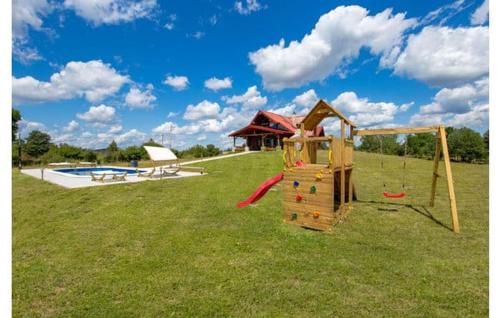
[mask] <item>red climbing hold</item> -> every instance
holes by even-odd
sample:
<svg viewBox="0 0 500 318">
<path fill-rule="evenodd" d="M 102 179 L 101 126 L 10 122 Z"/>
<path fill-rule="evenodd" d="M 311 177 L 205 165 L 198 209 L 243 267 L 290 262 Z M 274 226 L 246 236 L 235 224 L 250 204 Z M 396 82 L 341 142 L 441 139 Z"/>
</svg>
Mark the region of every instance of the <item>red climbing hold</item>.
<svg viewBox="0 0 500 318">
<path fill-rule="evenodd" d="M 296 196 L 296 200 L 297 202 L 301 202 L 302 201 L 304 197 L 302 195 L 298 194 Z"/>
</svg>

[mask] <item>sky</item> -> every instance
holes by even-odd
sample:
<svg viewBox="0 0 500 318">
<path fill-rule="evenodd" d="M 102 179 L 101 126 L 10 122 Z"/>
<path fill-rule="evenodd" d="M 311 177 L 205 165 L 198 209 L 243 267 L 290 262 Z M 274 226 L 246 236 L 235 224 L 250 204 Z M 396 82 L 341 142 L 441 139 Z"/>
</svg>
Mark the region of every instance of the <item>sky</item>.
<svg viewBox="0 0 500 318">
<path fill-rule="evenodd" d="M 257 110 L 269 110 L 283 115 L 306 114 L 320 98 L 342 111 L 361 128 L 434 125 L 441 124 L 458 127 L 470 127 L 482 133 L 489 128 L 489 1 L 298 1 L 243 0 L 211 1 L 109 0 L 13 0 L 13 106 L 22 113 L 21 134 L 26 137 L 34 128 L 49 133 L 54 143 L 67 143 L 93 149 L 105 148 L 113 139 L 122 147 L 139 144 L 151 138 L 180 150 L 195 144 L 213 144 L 225 148 L 233 145 L 228 133 L 248 124 Z M 327 121 L 324 125 L 327 133 L 335 134 L 338 128 L 337 122 Z"/>
</svg>

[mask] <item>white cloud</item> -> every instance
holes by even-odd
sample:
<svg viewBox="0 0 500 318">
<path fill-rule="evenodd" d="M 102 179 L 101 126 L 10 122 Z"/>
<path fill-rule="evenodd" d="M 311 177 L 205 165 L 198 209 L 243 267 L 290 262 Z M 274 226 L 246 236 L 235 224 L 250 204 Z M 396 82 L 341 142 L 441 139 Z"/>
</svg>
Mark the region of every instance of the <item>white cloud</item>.
<svg viewBox="0 0 500 318">
<path fill-rule="evenodd" d="M 319 99 L 314 89 L 309 89 L 309 90 L 297 96 L 293 99 L 293 102 L 299 105 L 304 107 L 309 108 L 315 105 L 319 100 Z"/>
<path fill-rule="evenodd" d="M 262 97 L 256 86 L 250 86 L 244 94 L 240 95 L 234 95 L 230 97 L 225 96 L 221 98 L 228 104 L 241 104 L 244 109 L 252 109 L 259 108 L 267 104 L 267 97 Z"/>
<path fill-rule="evenodd" d="M 296 109 L 296 105 L 292 103 L 290 104 L 288 104 L 280 108 L 270 109 L 269 112 L 284 116 L 292 116 Z"/>
<path fill-rule="evenodd" d="M 188 105 L 184 114 L 183 118 L 187 120 L 198 120 L 204 118 L 216 118 L 220 110 L 219 104 L 215 102 L 211 102 L 204 100 L 196 105 L 191 105 L 193 104 Z"/>
<path fill-rule="evenodd" d="M 93 102 L 101 100 L 106 97 L 113 95 L 121 89 L 122 85 L 130 81 L 128 77 L 119 74 L 108 64 L 104 64 L 100 59 L 87 62 L 70 62 L 59 72 L 52 75 L 49 82 L 40 81 L 30 76 L 19 78 L 13 77 L 12 88 L 13 99 L 16 101 L 29 102 L 42 102 L 63 100 L 78 97 L 85 97 L 88 101 Z"/>
<path fill-rule="evenodd" d="M 395 116 L 398 111 L 403 111 L 407 110 L 408 104 L 404 104 L 399 106 L 391 102 L 371 102 L 366 98 L 359 98 L 355 92 L 350 91 L 339 94 L 336 99 L 331 102 L 332 106 L 342 111 L 348 112 L 352 114 L 349 118 L 354 122 L 360 126 L 371 126 L 383 123 L 388 123 L 393 121 Z"/>
<path fill-rule="evenodd" d="M 178 112 L 169 112 L 167 116 L 167 118 L 171 118 L 175 117 L 180 113 Z"/>
<path fill-rule="evenodd" d="M 98 106 L 91 106 L 88 111 L 82 114 L 77 114 L 78 118 L 88 122 L 94 123 L 98 123 L 103 124 L 112 122 L 115 118 L 116 111 L 115 108 L 102 104 Z"/>
<path fill-rule="evenodd" d="M 152 131 L 157 134 L 169 134 L 171 133 L 177 135 L 192 135 L 197 133 L 201 130 L 199 125 L 197 124 L 192 124 L 181 126 L 177 125 L 176 123 L 170 122 L 166 122 L 161 125 L 153 129 Z"/>
<path fill-rule="evenodd" d="M 128 131 L 115 137 L 114 140 L 115 140 L 117 144 L 137 144 L 141 143 L 145 141 L 147 136 L 146 134 L 136 129 L 132 129 Z"/>
<path fill-rule="evenodd" d="M 393 15 L 390 8 L 372 16 L 368 15 L 368 10 L 358 6 L 340 6 L 320 17 L 313 30 L 300 41 L 293 41 L 287 46 L 282 38 L 278 44 L 267 46 L 249 54 L 250 62 L 255 65 L 256 72 L 263 77 L 264 88 L 276 91 L 291 87 L 297 87 L 312 81 L 322 80 L 336 72 L 347 63 L 358 56 L 362 47 L 369 48 L 372 54 L 386 56 L 390 55 L 394 48 L 401 44 L 403 33 L 409 28 L 416 24 L 416 19 L 405 19 L 404 12 Z"/>
<path fill-rule="evenodd" d="M 27 65 L 35 61 L 43 60 L 43 58 L 39 53 L 37 49 L 35 48 L 28 47 L 19 43 L 15 41 L 13 44 L 12 51 L 13 57 L 22 64 Z"/>
<path fill-rule="evenodd" d="M 197 136 L 197 141 L 204 141 L 208 138 L 207 137 L 206 135 L 202 135 L 198 137 Z"/>
<path fill-rule="evenodd" d="M 123 128 L 120 124 L 115 124 L 117 125 L 113 125 L 109 128 L 108 133 L 111 134 L 116 134 L 121 132 Z"/>
<path fill-rule="evenodd" d="M 487 103 L 489 94 L 489 79 L 485 78 L 477 81 L 471 84 L 467 84 L 454 88 L 442 88 L 434 97 L 432 103 L 421 107 L 420 112 L 423 114 L 434 114 L 453 113 L 457 114 L 469 112 L 473 105 L 480 103 Z"/>
<path fill-rule="evenodd" d="M 131 87 L 125 98 L 125 103 L 131 108 L 150 108 L 152 103 L 158 99 L 152 94 L 153 88 L 154 88 L 152 84 L 148 84 L 145 90 L 141 91 L 138 87 Z"/>
<path fill-rule="evenodd" d="M 456 15 L 465 9 L 470 6 L 470 2 L 467 3 L 463 0 L 456 0 L 452 2 L 444 5 L 430 12 L 424 17 L 420 20 L 419 25 L 425 26 L 431 24 L 436 24 L 440 26 L 445 24 L 450 18 Z"/>
<path fill-rule="evenodd" d="M 49 14 L 54 9 L 47 0 L 14 0 L 12 3 L 12 33 L 14 40 L 26 39 L 29 29 L 41 30 L 43 26 L 43 18 Z"/>
<path fill-rule="evenodd" d="M 32 131 L 37 130 L 45 132 L 47 132 L 47 127 L 42 123 L 23 119 L 18 122 L 19 130 L 22 136 L 22 137 L 26 137 Z"/>
<path fill-rule="evenodd" d="M 413 115 L 410 119 L 410 124 L 419 126 L 436 125 L 442 125 L 457 127 L 466 127 L 479 129 L 488 127 L 489 117 L 489 104 L 480 104 L 474 106 L 467 112 L 459 114 L 448 113 L 438 114 L 432 114 L 418 113 Z"/>
<path fill-rule="evenodd" d="M 74 120 L 73 120 L 69 122 L 67 126 L 63 128 L 63 131 L 68 132 L 73 132 L 78 129 L 79 125 L 79 123 Z"/>
<path fill-rule="evenodd" d="M 167 21 L 164 26 L 167 30 L 173 30 L 175 26 L 175 23 L 174 23 L 177 19 L 177 18 L 176 14 L 170 14 L 168 17 Z"/>
<path fill-rule="evenodd" d="M 166 28 L 168 30 L 173 30 L 175 26 L 173 22 L 167 22 L 166 24 L 165 22 L 164 28 Z"/>
<path fill-rule="evenodd" d="M 471 24 L 476 25 L 481 25 L 487 22 L 489 17 L 489 0 L 485 0 L 474 12 L 471 16 Z"/>
<path fill-rule="evenodd" d="M 259 0 L 246 0 L 245 3 L 242 1 L 236 1 L 234 5 L 235 10 L 240 14 L 243 15 L 248 15 L 252 13 L 252 12 L 256 12 L 265 8 L 257 1 Z"/>
<path fill-rule="evenodd" d="M 212 15 L 209 19 L 210 26 L 211 25 L 213 26 L 216 25 L 218 20 L 217 21 L 217 17 L 216 15 Z"/>
<path fill-rule="evenodd" d="M 212 77 L 212 78 L 205 80 L 204 85 L 205 87 L 214 91 L 219 91 L 217 90 L 231 88 L 232 86 L 232 82 L 231 78 L 227 77 L 223 79 L 219 79 L 215 77 Z"/>
<path fill-rule="evenodd" d="M 189 84 L 189 79 L 185 76 L 167 76 L 163 83 L 170 86 L 176 90 L 179 91 L 183 90 L 187 88 Z"/>
<path fill-rule="evenodd" d="M 65 0 L 64 5 L 66 8 L 74 10 L 76 14 L 95 26 L 103 24 L 116 24 L 129 22 L 137 19 L 150 17 L 157 6 L 156 0 L 143 0 L 139 1 L 123 0 Z"/>
<path fill-rule="evenodd" d="M 489 27 L 458 28 L 438 27 L 426 27 L 419 33 L 409 37 L 407 46 L 398 58 L 394 66 L 396 74 L 420 80 L 434 86 L 443 86 L 447 87 L 459 85 L 483 77 L 489 73 Z"/>
<path fill-rule="evenodd" d="M 199 31 L 197 31 L 195 32 L 186 36 L 191 37 L 199 40 L 200 39 L 205 36 L 205 32 Z"/>
</svg>

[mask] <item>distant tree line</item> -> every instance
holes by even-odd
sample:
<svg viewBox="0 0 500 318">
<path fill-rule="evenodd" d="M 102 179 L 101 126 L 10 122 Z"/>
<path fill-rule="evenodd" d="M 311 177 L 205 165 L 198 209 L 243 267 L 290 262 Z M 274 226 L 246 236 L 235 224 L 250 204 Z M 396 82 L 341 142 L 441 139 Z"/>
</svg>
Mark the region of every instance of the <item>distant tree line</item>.
<svg viewBox="0 0 500 318">
<path fill-rule="evenodd" d="M 21 119 L 21 115 L 17 110 L 13 109 L 12 114 L 12 161 L 13 165 L 18 165 L 20 158 L 24 165 L 55 162 L 76 161 L 84 161 L 104 163 L 121 162 L 128 162 L 132 160 L 151 160 L 143 146 L 162 146 L 151 139 L 140 146 L 131 146 L 124 148 L 120 148 L 114 140 L 109 144 L 107 148 L 99 150 L 93 150 L 64 143 L 56 145 L 52 142 L 49 134 L 36 130 L 31 131 L 26 139 L 20 139 L 17 135 L 18 129 L 18 123 Z M 200 145 L 196 145 L 184 150 L 170 149 L 175 153 L 178 158 L 196 158 L 216 156 L 223 152 L 212 144 L 206 146 Z"/>
<path fill-rule="evenodd" d="M 408 156 L 419 158 L 433 158 L 435 153 L 436 138 L 435 134 L 428 133 L 409 135 L 402 143 L 398 142 L 398 135 L 370 136 L 365 136 L 361 137 L 361 143 L 356 149 L 362 151 L 402 156 L 405 152 L 405 143 L 406 145 L 406 152 Z M 483 135 L 469 128 L 459 128 L 447 127 L 446 130 L 450 158 L 455 161 L 472 163 L 473 162 L 487 162 L 489 157 L 489 129 Z"/>
</svg>

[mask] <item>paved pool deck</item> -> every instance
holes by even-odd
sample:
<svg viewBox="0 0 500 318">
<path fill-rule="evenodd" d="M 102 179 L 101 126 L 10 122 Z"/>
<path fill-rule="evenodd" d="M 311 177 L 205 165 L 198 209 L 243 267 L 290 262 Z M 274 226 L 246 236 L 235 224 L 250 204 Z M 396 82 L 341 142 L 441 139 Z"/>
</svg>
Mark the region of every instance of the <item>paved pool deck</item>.
<svg viewBox="0 0 500 318">
<path fill-rule="evenodd" d="M 34 177 L 38 179 L 42 179 L 42 172 L 43 174 L 43 180 L 66 188 L 79 188 L 110 185 L 128 183 L 132 183 L 148 181 L 155 181 L 191 177 L 200 177 L 206 175 L 206 173 L 200 174 L 200 172 L 184 171 L 179 171 L 176 175 L 160 178 L 158 174 L 157 174 L 151 178 L 143 177 L 139 177 L 135 175 L 130 175 L 126 177 L 126 181 L 117 181 L 107 178 L 104 182 L 96 181 L 92 181 L 90 176 L 80 176 L 64 174 L 56 172 L 49 168 L 42 169 L 38 168 L 32 169 L 22 169 L 21 173 Z M 197 163 L 234 157 L 248 154 L 253 152 L 242 152 L 238 153 L 201 159 L 180 163 L 181 166 L 190 166 Z M 152 168 L 141 168 L 141 170 L 151 171 Z M 113 168 L 113 166 L 104 165 L 104 167 L 108 167 Z M 114 167 L 117 168 L 125 168 L 123 167 Z"/>
</svg>

